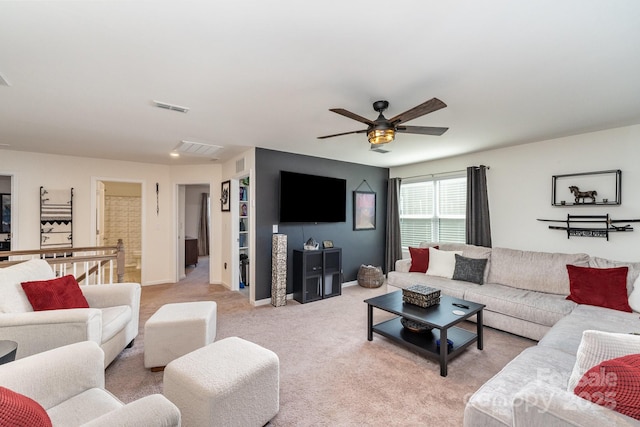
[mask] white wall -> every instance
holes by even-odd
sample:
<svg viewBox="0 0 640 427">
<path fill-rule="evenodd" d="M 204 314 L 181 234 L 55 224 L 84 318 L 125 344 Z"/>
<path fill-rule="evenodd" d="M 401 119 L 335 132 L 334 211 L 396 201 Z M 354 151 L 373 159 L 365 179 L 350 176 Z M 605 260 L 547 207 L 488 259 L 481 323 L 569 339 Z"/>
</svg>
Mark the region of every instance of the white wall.
<svg viewBox="0 0 640 427">
<path fill-rule="evenodd" d="M 640 223 L 629 223 L 635 229 L 631 232 L 610 233 L 610 239 L 587 237 L 572 237 L 568 240 L 565 232 L 547 229 L 550 223 L 540 222 L 536 218 L 555 219 L 566 219 L 567 215 L 598 215 L 609 214 L 612 219 L 640 219 L 640 125 L 636 125 L 477 153 L 441 160 L 391 168 L 390 177 L 407 177 L 461 170 L 468 166 L 484 164 L 491 167 L 487 174 L 493 246 L 520 249 L 570 253 L 579 252 L 624 261 L 640 261 Z M 622 169 L 622 202 L 621 206 L 571 207 L 551 207 L 552 175 Z"/>
<path fill-rule="evenodd" d="M 0 176 L 0 193 L 11 193 L 11 177 L 7 176 Z"/>
<path fill-rule="evenodd" d="M 142 186 L 143 222 L 143 265 L 142 284 L 172 283 L 176 276 L 176 184 L 209 183 L 213 191 L 220 186 L 221 166 L 213 164 L 183 167 L 42 154 L 4 150 L 0 150 L 0 175 L 13 175 L 17 202 L 12 206 L 13 230 L 12 250 L 38 249 L 40 245 L 39 224 L 39 188 L 43 185 L 53 189 L 74 188 L 73 226 L 75 246 L 88 246 L 94 244 L 95 207 L 92 203 L 92 188 L 95 180 L 140 182 Z M 220 283 L 220 261 L 212 259 L 210 279 L 211 283 Z M 156 214 L 156 183 L 159 183 L 159 212 Z M 219 216 L 211 222 L 220 221 Z M 211 195 L 214 199 L 220 196 Z"/>
</svg>

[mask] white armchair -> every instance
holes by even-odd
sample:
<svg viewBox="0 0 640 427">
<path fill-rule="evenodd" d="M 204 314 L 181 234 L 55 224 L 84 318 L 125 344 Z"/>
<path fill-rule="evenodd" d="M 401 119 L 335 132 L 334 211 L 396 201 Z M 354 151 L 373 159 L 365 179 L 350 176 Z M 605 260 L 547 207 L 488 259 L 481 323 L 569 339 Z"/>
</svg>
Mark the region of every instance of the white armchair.
<svg viewBox="0 0 640 427">
<path fill-rule="evenodd" d="M 105 351 L 104 367 L 108 366 L 124 348 L 131 344 L 138 333 L 140 297 L 141 291 L 139 283 L 123 283 L 99 285 L 86 285 L 80 287 L 90 307 L 58 310 L 34 311 L 21 286 L 22 282 L 54 279 L 54 272 L 46 261 L 37 259 L 0 269 L 0 339 L 18 342 L 17 359 L 69 344 L 82 341 L 94 341 Z"/>
<path fill-rule="evenodd" d="M 179 409 L 161 394 L 153 394 L 125 405 L 105 389 L 104 362 L 104 353 L 95 342 L 86 341 L 54 349 L 5 364 L 0 366 L 0 386 L 4 387 L 33 399 L 45 409 L 54 426 L 103 426 L 107 427 L 180 426 L 181 418 Z"/>
</svg>

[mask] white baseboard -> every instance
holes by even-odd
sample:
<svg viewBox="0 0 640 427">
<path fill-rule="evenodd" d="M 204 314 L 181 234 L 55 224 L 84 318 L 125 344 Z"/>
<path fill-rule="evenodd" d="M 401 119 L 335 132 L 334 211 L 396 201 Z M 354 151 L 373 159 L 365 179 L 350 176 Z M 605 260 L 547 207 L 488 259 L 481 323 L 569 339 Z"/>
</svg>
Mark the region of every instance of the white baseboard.
<svg viewBox="0 0 640 427">
<path fill-rule="evenodd" d="M 267 305 L 271 304 L 271 300 L 269 297 L 268 299 L 256 300 L 254 306 L 258 306 Z M 343 282 L 342 284 L 342 288 L 358 285 L 357 280 L 353 280 L 355 281 Z M 293 298 L 293 294 L 287 294 L 287 300 L 292 300 Z"/>
</svg>

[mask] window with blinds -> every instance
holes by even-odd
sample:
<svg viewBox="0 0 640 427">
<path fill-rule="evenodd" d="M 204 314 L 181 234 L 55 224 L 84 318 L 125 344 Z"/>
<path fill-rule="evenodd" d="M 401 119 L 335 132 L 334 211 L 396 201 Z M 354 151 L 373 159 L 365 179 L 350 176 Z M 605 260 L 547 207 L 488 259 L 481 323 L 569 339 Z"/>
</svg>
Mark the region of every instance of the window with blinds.
<svg viewBox="0 0 640 427">
<path fill-rule="evenodd" d="M 457 176 L 444 178 L 402 183 L 400 191 L 400 216 L 402 247 L 406 250 L 409 246 L 416 247 L 423 241 L 442 242 L 457 242 L 462 243 L 466 242 L 465 227 L 466 201 L 466 177 Z"/>
</svg>

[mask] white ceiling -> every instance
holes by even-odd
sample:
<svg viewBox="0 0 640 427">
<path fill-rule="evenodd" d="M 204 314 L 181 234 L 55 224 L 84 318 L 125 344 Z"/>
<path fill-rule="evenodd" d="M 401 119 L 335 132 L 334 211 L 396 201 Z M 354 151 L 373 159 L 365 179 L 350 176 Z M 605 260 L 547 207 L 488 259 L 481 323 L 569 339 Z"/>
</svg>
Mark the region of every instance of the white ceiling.
<svg viewBox="0 0 640 427">
<path fill-rule="evenodd" d="M 0 148 L 167 164 L 212 162 L 209 158 L 170 158 L 168 154 L 183 140 L 224 146 L 217 155 L 223 161 L 252 146 L 387 167 L 620 126 L 640 123 L 640 0 L 519 0 L 452 1 L 434 0 L 326 0 L 311 2 L 288 0 L 219 1 L 0 1 L 0 74 L 10 85 L 0 85 Z M 407 123 L 413 125 L 450 127 L 442 137 L 399 134 L 386 155 L 370 152 L 364 133 L 318 141 L 317 136 L 362 129 L 367 126 L 327 110 L 340 107 L 374 120 L 377 115 L 370 104 L 383 98 L 391 103 L 385 115 L 391 117 L 435 96 L 449 107 Z M 191 108 L 184 114 L 152 107 L 155 100 Z"/>
</svg>

